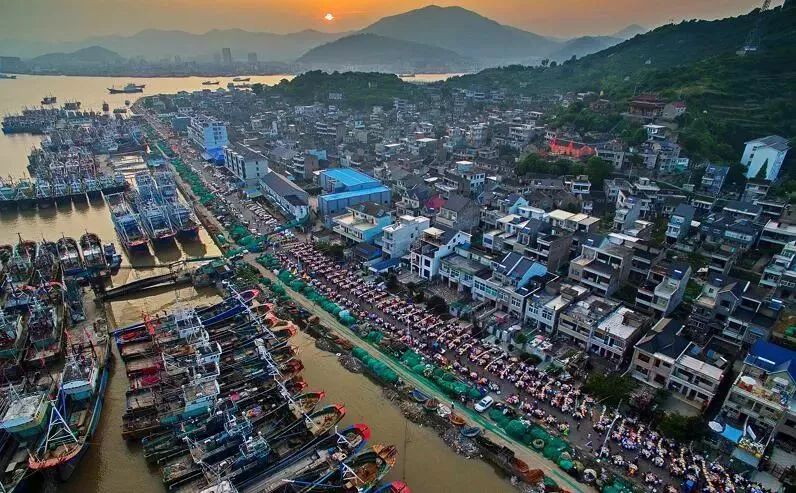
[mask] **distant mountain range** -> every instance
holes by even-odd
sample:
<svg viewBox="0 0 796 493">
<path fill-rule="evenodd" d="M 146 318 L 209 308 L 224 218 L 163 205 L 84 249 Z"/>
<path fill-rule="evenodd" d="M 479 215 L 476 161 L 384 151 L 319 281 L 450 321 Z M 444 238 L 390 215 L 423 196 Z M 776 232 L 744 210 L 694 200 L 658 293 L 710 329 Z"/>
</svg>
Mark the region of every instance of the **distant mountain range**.
<svg viewBox="0 0 796 493">
<path fill-rule="evenodd" d="M 404 58 L 390 60 L 391 64 L 400 65 L 413 72 L 436 65 L 435 57 L 449 56 L 448 65 L 484 68 L 517 63 L 535 65 L 545 58 L 563 61 L 574 55 L 578 57 L 604 49 L 646 30 L 638 25 L 629 26 L 613 36 L 585 36 L 568 40 L 553 39 L 502 24 L 460 7 L 430 6 L 383 18 L 358 32 L 327 33 L 311 30 L 288 34 L 253 32 L 238 29 L 214 30 L 201 34 L 172 30 L 146 30 L 131 36 L 111 36 L 93 37 L 79 42 L 51 44 L 37 42 L 29 43 L 12 40 L 0 40 L 0 54 L 33 58 L 54 51 L 58 54 L 93 47 L 102 47 L 126 58 L 142 57 L 152 61 L 180 57 L 186 60 L 209 61 L 224 48 L 230 48 L 234 59 L 245 60 L 248 53 L 256 53 L 259 61 L 318 63 L 316 48 L 328 44 L 322 51 L 330 60 L 349 61 L 353 52 L 371 61 L 385 53 L 401 54 Z M 370 38 L 361 38 L 361 33 L 393 39 L 393 44 L 381 38 L 369 48 L 363 44 Z M 345 43 L 334 42 L 352 36 L 351 40 Z"/>
<path fill-rule="evenodd" d="M 333 70 L 380 71 L 402 72 L 407 71 L 434 72 L 450 72 L 471 70 L 476 64 L 475 60 L 464 57 L 453 51 L 438 47 L 396 39 L 369 33 L 361 33 L 342 38 L 312 49 L 296 61 L 305 68 Z"/>
<path fill-rule="evenodd" d="M 105 48 L 97 46 L 92 46 L 68 53 L 50 53 L 33 58 L 30 63 L 40 67 L 71 65 L 87 65 L 110 64 L 120 63 L 125 60 L 119 54 Z"/>
</svg>

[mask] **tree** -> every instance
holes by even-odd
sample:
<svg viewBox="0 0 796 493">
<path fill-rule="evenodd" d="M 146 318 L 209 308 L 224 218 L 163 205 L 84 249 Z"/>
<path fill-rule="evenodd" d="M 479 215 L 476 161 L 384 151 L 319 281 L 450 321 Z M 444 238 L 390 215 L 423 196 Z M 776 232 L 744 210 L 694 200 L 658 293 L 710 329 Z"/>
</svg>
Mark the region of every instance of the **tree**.
<svg viewBox="0 0 796 493">
<path fill-rule="evenodd" d="M 260 95 L 264 93 L 265 88 L 264 84 L 260 83 L 254 83 L 252 86 L 252 92 L 256 95 Z"/>
<path fill-rule="evenodd" d="M 444 313 L 448 312 L 448 305 L 443 298 L 437 295 L 435 295 L 430 297 L 426 303 L 426 306 L 432 311 L 438 314 Z"/>
<path fill-rule="evenodd" d="M 766 160 L 761 167 L 758 172 L 755 176 L 755 179 L 762 180 L 766 180 L 767 178 L 768 159 L 766 159 Z"/>
<path fill-rule="evenodd" d="M 558 63 L 554 60 L 550 62 L 549 66 L 552 68 L 553 68 L 557 67 Z"/>
<path fill-rule="evenodd" d="M 541 61 L 541 66 L 546 67 L 550 64 L 550 60 L 546 58 Z"/>
<path fill-rule="evenodd" d="M 635 387 L 633 379 L 627 376 L 609 375 L 595 373 L 589 376 L 584 387 L 585 391 L 594 395 L 605 404 L 610 406 L 614 406 L 618 405 L 620 401 L 628 399 Z"/>
<path fill-rule="evenodd" d="M 586 167 L 586 172 L 593 187 L 598 188 L 602 188 L 603 181 L 610 176 L 613 170 L 613 166 L 608 162 L 596 156 L 592 156 L 587 160 Z"/>
<path fill-rule="evenodd" d="M 685 416 L 678 413 L 667 413 L 661 420 L 658 427 L 661 433 L 665 436 L 681 442 L 698 441 L 705 435 L 706 424 L 700 416 Z"/>
<path fill-rule="evenodd" d="M 642 155 L 634 153 L 634 154 L 629 155 L 628 160 L 631 165 L 631 167 L 639 167 L 643 165 L 644 161 L 644 159 Z"/>
</svg>

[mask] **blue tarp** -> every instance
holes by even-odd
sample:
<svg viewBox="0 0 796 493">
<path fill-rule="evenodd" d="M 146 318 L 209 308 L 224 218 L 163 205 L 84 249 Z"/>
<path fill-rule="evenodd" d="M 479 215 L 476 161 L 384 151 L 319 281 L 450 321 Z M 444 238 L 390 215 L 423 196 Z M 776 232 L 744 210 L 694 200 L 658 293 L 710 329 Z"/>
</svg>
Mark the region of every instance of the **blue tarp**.
<svg viewBox="0 0 796 493">
<path fill-rule="evenodd" d="M 724 429 L 721 433 L 721 436 L 733 443 L 738 443 L 743 434 L 743 430 L 735 428 L 729 425 L 725 425 Z"/>
</svg>

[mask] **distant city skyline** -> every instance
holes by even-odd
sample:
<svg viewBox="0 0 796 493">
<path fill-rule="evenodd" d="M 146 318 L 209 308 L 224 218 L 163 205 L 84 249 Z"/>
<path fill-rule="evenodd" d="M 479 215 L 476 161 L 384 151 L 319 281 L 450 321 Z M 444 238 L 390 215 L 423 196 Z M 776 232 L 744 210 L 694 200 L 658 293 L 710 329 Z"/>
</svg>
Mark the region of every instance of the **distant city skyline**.
<svg viewBox="0 0 796 493">
<path fill-rule="evenodd" d="M 674 0 L 652 2 L 644 0 L 496 0 L 486 3 L 481 0 L 291 0 L 287 2 L 280 0 L 174 0 L 139 0 L 132 2 L 117 0 L 79 0 L 75 3 L 52 0 L 2 0 L 0 23 L 0 38 L 46 41 L 77 41 L 93 36 L 130 35 L 146 29 L 170 29 L 201 33 L 214 29 L 238 29 L 284 33 L 313 29 L 329 32 L 337 32 L 361 29 L 383 17 L 434 4 L 442 6 L 461 6 L 502 23 L 547 36 L 564 37 L 611 34 L 631 24 L 653 27 L 669 22 L 695 18 L 714 19 L 745 13 L 763 3 L 758 0 Z M 782 0 L 774 0 L 773 5 L 780 5 Z"/>
</svg>

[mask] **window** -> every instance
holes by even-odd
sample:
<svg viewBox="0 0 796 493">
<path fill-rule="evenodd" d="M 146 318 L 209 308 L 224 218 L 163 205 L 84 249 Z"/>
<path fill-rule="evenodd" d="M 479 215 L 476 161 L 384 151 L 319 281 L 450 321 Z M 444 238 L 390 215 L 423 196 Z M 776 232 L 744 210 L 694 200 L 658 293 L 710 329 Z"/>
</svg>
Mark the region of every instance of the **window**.
<svg viewBox="0 0 796 493">
<path fill-rule="evenodd" d="M 647 363 L 650 361 L 650 357 L 644 354 L 639 353 L 638 358 L 641 361 Z"/>
</svg>

